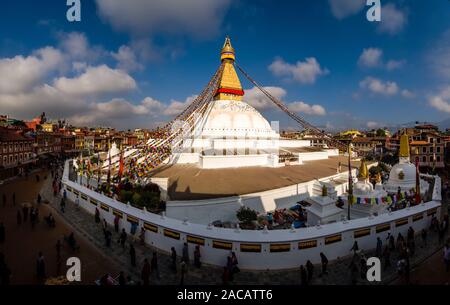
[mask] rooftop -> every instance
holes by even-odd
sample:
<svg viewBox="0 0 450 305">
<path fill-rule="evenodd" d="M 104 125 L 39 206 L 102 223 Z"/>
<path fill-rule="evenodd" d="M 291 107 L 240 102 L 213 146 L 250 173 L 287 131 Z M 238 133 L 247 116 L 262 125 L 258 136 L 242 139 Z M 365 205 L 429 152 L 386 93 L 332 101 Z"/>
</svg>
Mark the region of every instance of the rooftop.
<svg viewBox="0 0 450 305">
<path fill-rule="evenodd" d="M 169 185 L 168 194 L 171 200 L 193 200 L 217 198 L 248 194 L 275 189 L 326 177 L 332 176 L 336 174 L 339 161 L 342 165 L 342 171 L 346 171 L 347 157 L 343 156 L 337 156 L 324 160 L 308 161 L 301 165 L 291 165 L 278 168 L 256 167 L 233 168 L 219 169 L 200 169 L 194 165 L 184 164 L 169 165 L 164 166 L 157 170 L 153 177 L 169 177 Z M 354 161 L 351 166 L 358 169 L 360 162 L 358 161 Z"/>
</svg>

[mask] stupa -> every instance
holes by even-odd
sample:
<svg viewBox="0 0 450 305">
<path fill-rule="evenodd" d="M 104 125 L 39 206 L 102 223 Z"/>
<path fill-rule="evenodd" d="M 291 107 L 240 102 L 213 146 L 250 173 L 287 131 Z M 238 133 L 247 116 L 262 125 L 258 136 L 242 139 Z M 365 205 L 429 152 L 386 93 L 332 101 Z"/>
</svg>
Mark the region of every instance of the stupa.
<svg viewBox="0 0 450 305">
<path fill-rule="evenodd" d="M 393 166 L 390 172 L 388 181 L 385 185 L 385 190 L 390 193 L 396 193 L 399 189 L 403 192 L 415 191 L 416 185 L 416 177 L 417 169 L 415 165 L 410 162 L 410 158 L 409 137 L 405 132 L 400 138 L 399 163 Z M 420 178 L 420 192 L 423 193 L 428 189 L 428 183 Z"/>
<path fill-rule="evenodd" d="M 197 125 L 194 132 L 183 140 L 182 149 L 174 154 L 173 160 L 178 164 L 196 163 L 200 168 L 217 168 L 259 166 L 278 167 L 278 152 L 280 145 L 280 136 L 277 130 L 254 107 L 243 101 L 244 91 L 234 66 L 235 56 L 235 51 L 231 44 L 230 38 L 227 37 L 220 54 L 224 67 L 216 93 L 205 113 L 204 119 Z M 310 146 L 304 141 L 297 141 L 296 145 L 289 142 L 290 147 L 299 147 Z"/>
</svg>

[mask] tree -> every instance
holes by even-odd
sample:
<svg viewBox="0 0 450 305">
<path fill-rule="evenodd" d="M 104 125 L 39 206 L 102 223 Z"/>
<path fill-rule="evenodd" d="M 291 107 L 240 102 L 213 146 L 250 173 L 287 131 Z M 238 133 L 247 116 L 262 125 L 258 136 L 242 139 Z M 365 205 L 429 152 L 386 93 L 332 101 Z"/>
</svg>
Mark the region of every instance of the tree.
<svg viewBox="0 0 450 305">
<path fill-rule="evenodd" d="M 257 212 L 247 207 L 242 207 L 237 211 L 236 216 L 239 221 L 245 224 L 250 224 L 254 221 L 257 220 Z"/>
</svg>

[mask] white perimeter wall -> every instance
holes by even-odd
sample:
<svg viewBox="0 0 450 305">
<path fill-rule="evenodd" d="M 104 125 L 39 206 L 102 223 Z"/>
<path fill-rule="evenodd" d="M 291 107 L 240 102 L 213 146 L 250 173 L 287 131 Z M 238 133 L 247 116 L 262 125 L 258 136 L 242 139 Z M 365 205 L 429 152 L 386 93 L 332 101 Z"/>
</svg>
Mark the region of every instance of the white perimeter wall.
<svg viewBox="0 0 450 305">
<path fill-rule="evenodd" d="M 361 248 L 366 250 L 375 248 L 378 235 L 385 242 L 388 231 L 395 236 L 399 233 L 405 235 L 410 225 L 417 233 L 423 228 L 428 227 L 433 214 L 439 216 L 442 203 L 438 201 L 432 201 L 421 205 L 372 218 L 364 218 L 330 224 L 319 227 L 312 227 L 293 230 L 251 231 L 217 228 L 194 224 L 150 213 L 124 204 L 90 190 L 73 182 L 69 181 L 68 176 L 69 163 L 67 161 L 62 182 L 70 200 L 74 200 L 78 195 L 80 199 L 80 206 L 93 215 L 98 207 L 102 217 L 112 226 L 115 213 L 120 213 L 123 217 L 119 226 L 129 231 L 132 225 L 127 219 L 134 219 L 138 221 L 140 227 L 145 225 L 147 229 L 145 238 L 147 243 L 156 247 L 162 251 L 169 253 L 171 247 L 175 247 L 178 253 L 182 252 L 183 243 L 188 242 L 191 258 L 196 244 L 201 244 L 202 261 L 209 264 L 224 266 L 230 251 L 235 251 L 241 268 L 259 270 L 296 268 L 310 259 L 313 263 L 320 263 L 319 253 L 323 252 L 331 260 L 348 255 L 355 239 Z M 246 252 L 249 245 L 258 248 L 253 252 Z M 276 250 L 282 248 L 282 252 L 276 252 Z M 435 186 L 440 188 L 440 184 Z"/>
</svg>

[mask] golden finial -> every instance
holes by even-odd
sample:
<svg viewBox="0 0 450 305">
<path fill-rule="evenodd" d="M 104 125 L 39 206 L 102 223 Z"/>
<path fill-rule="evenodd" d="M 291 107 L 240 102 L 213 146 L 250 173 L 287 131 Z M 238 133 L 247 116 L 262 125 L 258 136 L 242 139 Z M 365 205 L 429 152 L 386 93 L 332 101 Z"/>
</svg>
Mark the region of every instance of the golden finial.
<svg viewBox="0 0 450 305">
<path fill-rule="evenodd" d="M 368 177 L 368 171 L 367 166 L 364 160 L 362 158 L 359 170 L 358 177 L 360 179 L 367 179 Z"/>
<path fill-rule="evenodd" d="M 229 59 L 233 61 L 235 60 L 235 51 L 231 44 L 231 40 L 230 40 L 229 36 L 227 36 L 223 47 L 221 51 L 221 60 Z"/>
<path fill-rule="evenodd" d="M 409 140 L 409 138 L 406 132 L 406 130 L 400 137 L 400 146 L 399 157 L 408 158 L 410 157 Z"/>
</svg>

